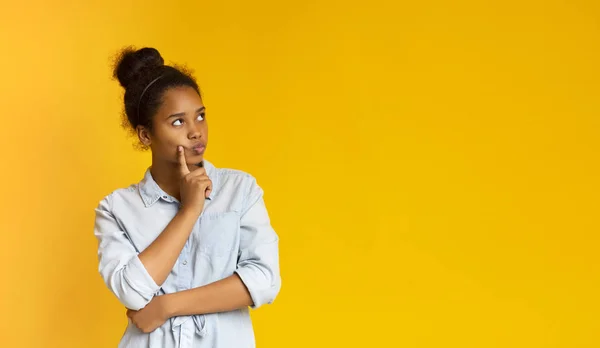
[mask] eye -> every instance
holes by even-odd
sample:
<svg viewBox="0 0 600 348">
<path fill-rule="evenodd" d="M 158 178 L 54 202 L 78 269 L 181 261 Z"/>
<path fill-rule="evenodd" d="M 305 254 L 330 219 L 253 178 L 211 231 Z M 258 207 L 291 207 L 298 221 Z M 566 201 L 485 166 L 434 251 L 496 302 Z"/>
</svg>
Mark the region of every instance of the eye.
<svg viewBox="0 0 600 348">
<path fill-rule="evenodd" d="M 175 120 L 172 124 L 172 125 L 177 126 L 183 125 L 182 124 L 182 120 L 180 119 Z"/>
<path fill-rule="evenodd" d="M 205 115 L 204 111 L 203 113 L 200 113 L 197 117 L 198 120 L 200 121 L 204 120 L 205 116 Z"/>
</svg>

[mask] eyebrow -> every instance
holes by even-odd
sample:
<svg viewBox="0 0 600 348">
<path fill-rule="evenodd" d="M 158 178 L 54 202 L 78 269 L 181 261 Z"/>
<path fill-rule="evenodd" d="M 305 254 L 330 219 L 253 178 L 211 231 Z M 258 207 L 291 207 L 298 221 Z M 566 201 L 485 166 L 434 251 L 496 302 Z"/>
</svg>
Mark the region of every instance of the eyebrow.
<svg viewBox="0 0 600 348">
<path fill-rule="evenodd" d="M 185 116 L 186 113 L 184 112 L 180 112 L 182 113 L 178 113 L 170 115 L 167 119 L 175 117 L 180 117 Z M 201 113 L 199 112 L 205 111 L 206 108 L 204 106 L 196 110 L 196 113 Z"/>
</svg>

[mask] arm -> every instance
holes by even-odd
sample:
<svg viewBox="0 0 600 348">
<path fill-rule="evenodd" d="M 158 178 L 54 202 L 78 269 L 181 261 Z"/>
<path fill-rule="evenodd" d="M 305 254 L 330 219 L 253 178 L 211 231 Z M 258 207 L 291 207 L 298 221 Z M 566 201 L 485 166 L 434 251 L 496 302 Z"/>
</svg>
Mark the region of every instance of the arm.
<svg viewBox="0 0 600 348">
<path fill-rule="evenodd" d="M 240 279 L 236 274 L 229 277 L 202 287 L 161 296 L 157 296 L 152 299 L 144 309 L 138 311 L 134 310 L 128 310 L 127 315 L 134 324 L 144 333 L 148 333 L 153 331 L 171 317 L 191 315 L 202 313 L 214 313 L 234 310 L 240 308 L 244 308 L 252 304 L 252 299 Z"/>
<path fill-rule="evenodd" d="M 190 173 L 187 165 L 182 147 L 178 147 L 177 153 L 181 178 L 181 199 L 183 207 L 154 241 L 138 255 L 134 247 L 120 228 L 112 212 L 111 195 L 101 202 L 96 210 L 95 234 L 98 240 L 99 271 L 108 287 L 127 308 L 137 310 L 145 307 L 167 278 L 198 218 L 204 208 L 204 200 L 209 194 L 212 189 L 212 183 L 208 177 L 204 168 L 199 168 Z"/>
<path fill-rule="evenodd" d="M 171 271 L 203 209 L 205 199 L 209 194 L 212 189 L 212 183 L 206 174 L 206 170 L 202 167 L 198 168 L 191 172 L 188 167 L 182 146 L 178 146 L 177 151 L 177 157 L 179 164 L 179 172 L 181 180 L 180 192 L 181 196 L 182 207 L 177 214 L 158 237 L 143 251 L 139 255 L 140 260 L 156 283 L 162 285 Z"/>
<path fill-rule="evenodd" d="M 279 272 L 278 237 L 271 226 L 263 198 L 263 192 L 253 180 L 250 192 L 246 200 L 247 206 L 241 217 L 241 241 L 237 268 L 234 274 L 222 280 L 197 288 L 161 296 L 163 303 L 169 316 L 193 315 L 227 311 L 248 307 L 257 308 L 263 304 L 272 303 L 279 292 L 281 285 L 281 280 Z"/>
<path fill-rule="evenodd" d="M 95 233 L 98 243 L 99 270 L 107 286 L 127 308 L 137 310 L 144 307 L 152 298 L 167 277 L 197 219 L 193 214 L 182 210 L 169 224 L 157 239 L 139 255 L 118 223 L 112 212 L 112 195 L 108 195 L 96 208 Z M 160 262 L 161 257 L 164 261 Z"/>
<path fill-rule="evenodd" d="M 143 251 L 139 255 L 139 259 L 155 282 L 157 284 L 162 285 L 170 273 L 188 238 L 198 218 L 199 214 L 195 212 L 182 209 L 176 215 L 170 222 L 160 235 Z"/>
<path fill-rule="evenodd" d="M 247 201 L 247 207 L 241 217 L 241 239 L 236 272 L 250 293 L 252 300 L 251 308 L 255 309 L 265 304 L 273 303 L 281 288 L 281 282 L 279 262 L 279 237 L 271 225 L 270 220 L 263 197 L 264 193 L 253 178 Z"/>
<path fill-rule="evenodd" d="M 248 291 L 238 275 L 235 274 L 226 278 L 204 286 L 157 297 L 163 301 L 163 305 L 166 310 L 168 317 L 223 312 L 234 310 L 252 305 L 252 300 Z"/>
</svg>

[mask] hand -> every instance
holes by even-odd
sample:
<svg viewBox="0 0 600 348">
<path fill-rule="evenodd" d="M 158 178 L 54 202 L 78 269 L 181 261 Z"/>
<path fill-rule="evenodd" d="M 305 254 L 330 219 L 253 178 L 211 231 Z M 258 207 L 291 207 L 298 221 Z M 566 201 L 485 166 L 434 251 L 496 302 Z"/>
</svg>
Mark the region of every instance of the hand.
<svg viewBox="0 0 600 348">
<path fill-rule="evenodd" d="M 164 296 L 155 296 L 143 309 L 136 311 L 128 309 L 127 311 L 127 315 L 134 325 L 144 333 L 148 333 L 152 332 L 157 328 L 164 324 L 169 318 L 167 307 L 164 300 Z"/>
<path fill-rule="evenodd" d="M 209 197 L 210 193 L 212 190 L 212 182 L 208 176 L 207 176 L 205 168 L 201 167 L 190 172 L 185 158 L 184 151 L 182 146 L 178 146 L 178 153 L 179 169 L 181 178 L 180 185 L 180 190 L 182 209 L 189 209 L 200 214 L 202 211 L 204 206 L 205 198 Z"/>
</svg>

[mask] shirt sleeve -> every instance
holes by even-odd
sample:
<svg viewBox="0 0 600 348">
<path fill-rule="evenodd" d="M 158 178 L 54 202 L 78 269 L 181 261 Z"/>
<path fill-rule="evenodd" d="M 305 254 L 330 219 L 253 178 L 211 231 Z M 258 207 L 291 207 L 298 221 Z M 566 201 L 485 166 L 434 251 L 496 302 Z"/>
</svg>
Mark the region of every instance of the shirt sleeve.
<svg viewBox="0 0 600 348">
<path fill-rule="evenodd" d="M 253 301 L 251 308 L 255 309 L 265 304 L 271 304 L 279 293 L 281 286 L 281 281 L 279 265 L 278 236 L 272 227 L 263 198 L 263 190 L 256 184 L 256 180 L 252 178 L 249 192 L 241 218 L 241 239 L 236 272 L 248 290 Z"/>
<path fill-rule="evenodd" d="M 139 259 L 137 250 L 129 239 L 125 231 L 121 229 L 111 209 L 112 194 L 101 201 L 96 209 L 95 228 L 94 232 L 98 242 L 99 271 L 106 285 L 116 296 L 125 307 L 134 310 L 139 310 L 147 305 L 160 288 L 155 282 Z"/>
</svg>

